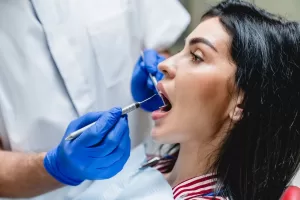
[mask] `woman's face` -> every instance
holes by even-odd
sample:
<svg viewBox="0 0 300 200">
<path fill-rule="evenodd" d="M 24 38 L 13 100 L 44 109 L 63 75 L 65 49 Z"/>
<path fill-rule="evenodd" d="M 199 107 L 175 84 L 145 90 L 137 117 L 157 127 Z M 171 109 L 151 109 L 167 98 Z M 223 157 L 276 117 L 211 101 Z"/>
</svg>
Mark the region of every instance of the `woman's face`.
<svg viewBox="0 0 300 200">
<path fill-rule="evenodd" d="M 155 122 L 155 126 L 151 134 L 156 141 L 164 143 L 181 143 L 191 141 L 197 141 L 208 142 L 215 138 L 227 122 L 230 122 L 230 114 L 235 106 L 236 93 L 234 85 L 234 75 L 237 67 L 231 62 L 230 51 L 229 53 L 231 39 L 220 23 L 218 18 L 210 18 L 200 23 L 196 29 L 186 38 L 184 49 L 182 51 L 159 64 L 159 69 L 164 73 L 165 77 L 158 85 L 159 90 L 167 97 L 172 107 L 169 111 L 164 111 L 160 110 L 152 113 L 152 117 Z"/>
</svg>

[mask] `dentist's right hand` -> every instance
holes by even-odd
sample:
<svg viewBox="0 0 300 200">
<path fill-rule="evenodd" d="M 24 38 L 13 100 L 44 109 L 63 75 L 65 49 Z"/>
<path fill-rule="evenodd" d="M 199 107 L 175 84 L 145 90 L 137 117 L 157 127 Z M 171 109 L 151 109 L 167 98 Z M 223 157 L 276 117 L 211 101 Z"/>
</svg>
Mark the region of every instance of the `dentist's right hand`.
<svg viewBox="0 0 300 200">
<path fill-rule="evenodd" d="M 44 167 L 54 178 L 62 183 L 75 186 L 86 180 L 98 180 L 111 178 L 121 171 L 129 157 L 130 153 L 130 142 L 127 116 L 122 116 L 122 108 L 112 108 L 111 110 L 104 112 L 95 112 L 89 113 L 75 120 L 70 123 L 63 138 L 58 146 L 47 153 L 44 162 Z M 97 121 L 95 125 L 83 132 L 80 136 L 73 140 L 67 142 L 65 139 L 69 134 L 95 121 Z"/>
</svg>

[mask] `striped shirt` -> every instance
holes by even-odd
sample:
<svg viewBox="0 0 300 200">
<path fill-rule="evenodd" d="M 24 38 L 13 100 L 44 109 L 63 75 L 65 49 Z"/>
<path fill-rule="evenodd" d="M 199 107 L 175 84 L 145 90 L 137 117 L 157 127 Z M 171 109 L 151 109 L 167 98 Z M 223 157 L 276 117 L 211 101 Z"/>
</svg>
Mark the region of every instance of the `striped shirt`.
<svg viewBox="0 0 300 200">
<path fill-rule="evenodd" d="M 173 191 L 174 199 L 177 200 L 202 200 L 207 199 L 224 200 L 227 198 L 216 196 L 214 198 L 214 189 L 216 189 L 216 184 L 217 178 L 216 180 L 216 175 L 212 174 L 206 174 L 208 175 L 203 175 L 199 176 L 186 180 L 174 187 L 173 186 Z"/>
<path fill-rule="evenodd" d="M 207 175 L 203 175 L 192 178 L 184 181 L 172 188 L 174 197 L 175 200 L 214 200 L 227 200 L 229 199 L 224 197 L 218 196 L 214 196 L 214 191 L 216 188 L 216 184 L 217 178 L 215 174 L 205 174 Z M 153 167 L 160 171 L 161 173 L 165 173 L 167 171 L 165 171 L 169 163 L 174 162 L 174 159 L 170 158 L 166 158 L 168 159 L 160 159 Z M 150 156 L 149 155 L 149 160 L 154 157 Z"/>
</svg>

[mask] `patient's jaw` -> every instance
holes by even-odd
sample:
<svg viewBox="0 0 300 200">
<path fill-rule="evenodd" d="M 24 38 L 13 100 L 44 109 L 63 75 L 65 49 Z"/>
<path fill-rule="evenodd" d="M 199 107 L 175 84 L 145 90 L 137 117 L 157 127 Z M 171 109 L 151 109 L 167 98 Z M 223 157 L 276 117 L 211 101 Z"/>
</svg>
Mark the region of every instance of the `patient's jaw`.
<svg viewBox="0 0 300 200">
<path fill-rule="evenodd" d="M 231 119 L 238 119 L 237 115 L 241 115 L 240 110 L 235 110 L 239 94 L 235 86 L 234 76 L 236 71 L 236 65 L 231 61 L 230 50 L 231 38 L 220 23 L 218 18 L 212 18 L 201 22 L 197 28 L 187 37 L 185 46 L 182 51 L 166 60 L 159 65 L 159 69 L 165 74 L 165 78 L 161 81 L 165 94 L 172 105 L 172 109 L 162 118 L 155 120 L 155 126 L 152 132 L 153 139 L 163 143 L 195 143 L 202 144 L 213 143 L 217 145 L 214 141 L 219 141 L 223 134 L 228 130 Z"/>
</svg>

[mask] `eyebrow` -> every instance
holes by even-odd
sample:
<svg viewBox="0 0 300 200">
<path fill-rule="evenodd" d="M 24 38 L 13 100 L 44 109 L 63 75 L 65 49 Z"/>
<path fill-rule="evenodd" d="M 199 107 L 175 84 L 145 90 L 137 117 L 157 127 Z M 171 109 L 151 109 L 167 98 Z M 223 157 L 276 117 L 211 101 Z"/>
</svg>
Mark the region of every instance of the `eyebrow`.
<svg viewBox="0 0 300 200">
<path fill-rule="evenodd" d="M 216 48 L 214 47 L 210 41 L 204 38 L 200 37 L 195 37 L 197 38 L 192 38 L 189 42 L 190 47 L 192 45 L 194 45 L 198 43 L 202 43 L 208 46 L 214 50 L 214 51 L 218 52 Z"/>
</svg>

